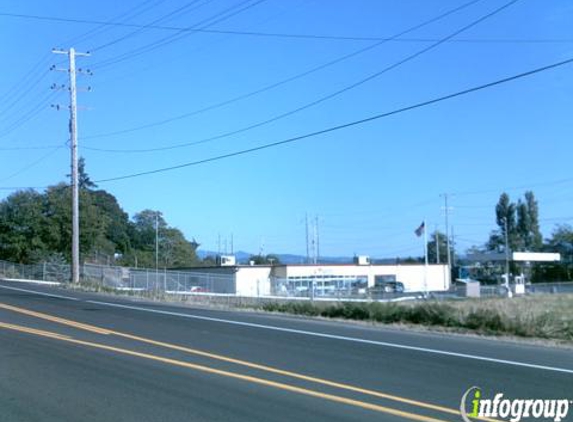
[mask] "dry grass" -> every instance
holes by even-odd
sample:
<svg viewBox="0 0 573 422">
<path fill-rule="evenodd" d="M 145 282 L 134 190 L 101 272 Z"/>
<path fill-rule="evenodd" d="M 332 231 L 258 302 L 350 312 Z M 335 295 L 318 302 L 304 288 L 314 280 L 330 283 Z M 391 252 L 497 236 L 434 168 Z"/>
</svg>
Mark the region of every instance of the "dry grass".
<svg viewBox="0 0 573 422">
<path fill-rule="evenodd" d="M 481 299 L 457 301 L 432 301 L 400 303 L 315 303 L 303 302 L 269 303 L 262 306 L 263 310 L 305 315 L 371 321 L 385 323 L 402 323 L 446 328 L 493 335 L 508 335 L 531 338 L 551 339 L 565 341 L 573 341 L 573 295 L 537 295 L 508 299 Z"/>
</svg>

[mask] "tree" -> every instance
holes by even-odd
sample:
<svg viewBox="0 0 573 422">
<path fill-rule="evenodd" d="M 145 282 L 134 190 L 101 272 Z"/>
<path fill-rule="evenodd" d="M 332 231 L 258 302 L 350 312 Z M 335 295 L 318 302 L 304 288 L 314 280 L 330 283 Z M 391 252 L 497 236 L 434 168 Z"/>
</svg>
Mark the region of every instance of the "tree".
<svg viewBox="0 0 573 422">
<path fill-rule="evenodd" d="M 277 255 L 272 254 L 264 255 L 258 254 L 260 255 L 251 255 L 249 259 L 249 261 L 253 261 L 255 265 L 280 265 L 280 260 Z"/>
<path fill-rule="evenodd" d="M 447 253 L 447 240 L 446 235 L 438 231 L 431 234 L 427 245 L 428 259 L 429 263 L 435 263 L 437 262 L 436 258 L 438 249 L 439 249 L 439 262 L 444 264 L 448 262 Z M 453 249 L 450 243 L 450 256 L 453 257 Z"/>
<path fill-rule="evenodd" d="M 526 250 L 533 251 L 539 251 L 543 245 L 543 240 L 539 225 L 539 214 L 538 203 L 532 191 L 527 191 L 525 194 L 525 210 L 527 214 L 526 221 L 527 219 L 527 232 L 522 233 Z"/>
<path fill-rule="evenodd" d="M 163 217 L 161 212 L 148 209 L 134 215 L 132 226 L 132 241 L 138 260 L 138 266 L 155 267 L 156 233 L 159 245 L 158 251 L 159 265 L 162 267 L 187 267 L 197 265 L 198 261 L 196 254 L 196 248 L 197 242 L 190 242 L 186 240 L 182 232 L 178 229 L 169 226 Z"/>
<path fill-rule="evenodd" d="M 27 190 L 13 193 L 0 203 L 0 258 L 20 263 L 31 263 L 37 257 L 47 255 L 49 250 L 48 246 L 45 241 L 45 231 L 48 226 L 48 222 L 43 212 L 43 200 L 42 195 L 32 190 Z"/>
<path fill-rule="evenodd" d="M 105 236 L 108 240 L 114 244 L 117 250 L 116 252 L 125 253 L 131 249 L 130 228 L 129 217 L 127 213 L 122 209 L 117 200 L 113 195 L 104 190 L 98 190 L 90 192 L 91 201 L 98 210 L 99 215 L 107 220 Z"/>
<path fill-rule="evenodd" d="M 551 237 L 547 241 L 543 248 L 549 252 L 558 252 L 561 256 L 561 260 L 558 262 L 540 264 L 536 264 L 533 268 L 532 281 L 537 282 L 560 281 L 569 281 L 573 280 L 573 227 L 568 224 L 562 224 L 556 226 L 552 233 Z"/>
<path fill-rule="evenodd" d="M 516 249 L 517 244 L 516 227 L 516 208 L 515 204 L 511 202 L 508 193 L 502 193 L 495 209 L 496 215 L 496 221 L 499 227 L 498 235 L 494 237 L 495 241 L 497 242 L 496 249 L 505 251 L 505 241 L 507 237 L 510 251 Z"/>
<path fill-rule="evenodd" d="M 563 257 L 567 257 L 571 260 L 573 260 L 573 227 L 568 224 L 562 224 L 557 226 L 554 230 L 550 239 L 548 239 L 547 243 L 550 249 L 553 251 L 561 253 Z"/>
<path fill-rule="evenodd" d="M 78 181 L 79 189 L 83 189 L 87 190 L 92 189 L 98 187 L 91 179 L 87 173 L 85 169 L 85 159 L 81 156 L 78 161 Z M 66 177 L 70 180 L 70 186 L 72 183 L 72 175 L 67 173 Z"/>
<path fill-rule="evenodd" d="M 71 190 L 68 185 L 62 183 L 55 186 L 49 187 L 44 195 L 44 213 L 49 220 L 48 231 L 45 236 L 51 251 L 62 253 L 69 260 L 71 256 L 71 235 L 72 231 Z M 80 205 L 79 209 L 80 231 L 80 260 L 82 261 L 96 249 L 105 249 L 107 254 L 114 254 L 114 246 L 107 241 L 106 232 L 108 221 L 107 217 L 93 204 L 90 192 L 80 189 Z"/>
<path fill-rule="evenodd" d="M 85 162 L 81 158 L 79 162 L 80 202 L 80 262 L 89 261 L 102 264 L 115 262 L 115 257 L 119 255 L 118 264 L 155 267 L 156 219 L 159 231 L 159 262 L 162 267 L 184 267 L 196 265 L 198 261 L 195 251 L 200 244 L 194 240 L 189 242 L 180 230 L 169 226 L 159 211 L 147 210 L 137 213 L 131 222 L 114 196 L 104 190 L 95 190 L 96 186 L 85 171 Z M 42 194 L 32 190 L 17 192 L 0 201 L 0 259 L 24 263 L 33 263 L 58 258 L 70 261 L 71 257 L 72 218 L 71 205 L 71 188 L 67 182 L 48 187 Z"/>
<path fill-rule="evenodd" d="M 537 251 L 541 249 L 542 245 L 542 237 L 539 227 L 539 215 L 538 204 L 532 191 L 527 191 L 524 196 L 524 200 L 519 199 L 517 204 L 511 202 L 508 193 L 502 193 L 495 209 L 498 228 L 491 233 L 487 245 L 487 249 L 499 252 L 505 252 L 506 237 L 510 251 Z"/>
</svg>

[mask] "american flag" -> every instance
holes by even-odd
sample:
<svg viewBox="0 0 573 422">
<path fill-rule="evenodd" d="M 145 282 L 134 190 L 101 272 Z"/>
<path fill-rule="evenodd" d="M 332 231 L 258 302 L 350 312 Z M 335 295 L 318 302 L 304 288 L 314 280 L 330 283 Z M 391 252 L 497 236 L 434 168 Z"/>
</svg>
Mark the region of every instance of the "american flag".
<svg viewBox="0 0 573 422">
<path fill-rule="evenodd" d="M 420 225 L 415 231 L 415 234 L 419 237 L 424 233 L 425 227 L 425 221 L 423 221 Z"/>
</svg>

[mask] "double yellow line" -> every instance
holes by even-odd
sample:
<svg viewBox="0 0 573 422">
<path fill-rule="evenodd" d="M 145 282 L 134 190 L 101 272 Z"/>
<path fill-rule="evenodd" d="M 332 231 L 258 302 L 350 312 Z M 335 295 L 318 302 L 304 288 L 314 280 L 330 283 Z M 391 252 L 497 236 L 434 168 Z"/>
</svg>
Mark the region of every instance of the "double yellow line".
<svg viewBox="0 0 573 422">
<path fill-rule="evenodd" d="M 458 410 L 384 393 L 355 386 L 301 374 L 208 352 L 103 328 L 22 308 L 0 303 L 0 309 L 6 310 L 60 324 L 101 335 L 112 335 L 152 345 L 225 362 L 283 376 L 379 398 L 453 415 L 461 416 Z M 335 402 L 424 422 L 445 422 L 441 420 L 418 414 L 326 393 L 246 375 L 155 355 L 93 342 L 81 340 L 57 333 L 11 324 L 0 322 L 0 328 L 17 331 L 90 347 L 161 362 L 168 364 L 254 383 Z M 498 422 L 492 419 L 479 418 L 491 422 Z"/>
</svg>

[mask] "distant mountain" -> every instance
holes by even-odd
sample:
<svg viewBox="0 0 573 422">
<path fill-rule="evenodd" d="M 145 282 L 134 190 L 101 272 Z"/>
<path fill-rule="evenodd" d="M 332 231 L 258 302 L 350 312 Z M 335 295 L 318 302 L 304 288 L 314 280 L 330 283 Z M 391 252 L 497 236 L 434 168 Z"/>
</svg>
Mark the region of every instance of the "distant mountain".
<svg viewBox="0 0 573 422">
<path fill-rule="evenodd" d="M 203 250 L 197 250 L 196 252 L 197 256 L 201 259 L 205 259 L 207 257 L 215 257 L 220 254 L 219 253 L 215 251 Z M 238 251 L 234 253 L 233 254 L 238 262 L 244 262 L 248 261 L 248 260 L 252 254 L 247 252 L 242 251 Z"/>
<path fill-rule="evenodd" d="M 286 264 L 304 264 L 307 260 L 306 256 L 293 254 L 272 254 L 277 256 L 281 263 Z M 353 257 L 320 257 L 320 263 L 325 264 L 349 264 L 353 263 Z M 234 253 L 238 264 L 247 264 L 250 257 L 255 254 L 242 251 L 238 251 Z M 215 251 L 201 250 L 197 250 L 196 253 L 199 258 L 203 259 L 209 256 L 215 257 L 219 254 Z"/>
</svg>

